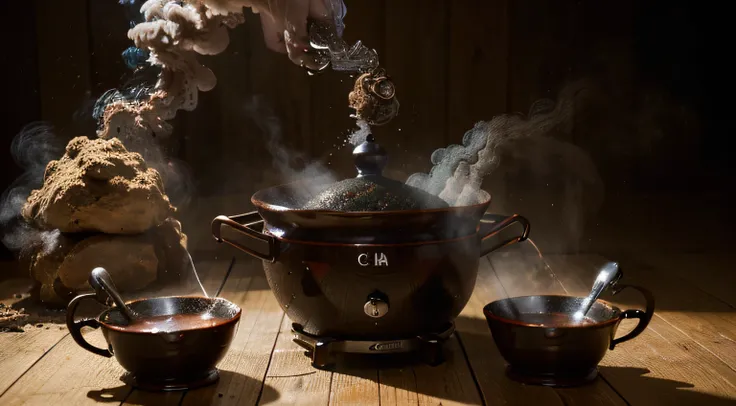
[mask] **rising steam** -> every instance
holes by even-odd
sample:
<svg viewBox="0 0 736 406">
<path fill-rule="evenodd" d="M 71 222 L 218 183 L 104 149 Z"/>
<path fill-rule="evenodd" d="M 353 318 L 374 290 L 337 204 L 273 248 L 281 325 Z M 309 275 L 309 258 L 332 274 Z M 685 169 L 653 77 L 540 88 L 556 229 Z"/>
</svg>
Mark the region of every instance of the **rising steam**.
<svg viewBox="0 0 736 406">
<path fill-rule="evenodd" d="M 49 250 L 59 236 L 58 230 L 40 231 L 32 228 L 24 221 L 20 217 L 21 210 L 32 190 L 40 188 L 43 182 L 45 169 L 48 162 L 61 156 L 64 151 L 64 142 L 54 135 L 50 126 L 43 123 L 35 123 L 27 126 L 14 138 L 11 147 L 11 155 L 17 165 L 23 169 L 23 174 L 13 182 L 0 199 L 0 223 L 3 231 L 2 242 L 7 248 L 17 251 L 41 243 L 44 250 Z"/>
<path fill-rule="evenodd" d="M 272 162 L 273 168 L 277 170 L 283 181 L 291 184 L 291 190 L 298 200 L 309 199 L 321 191 L 324 185 L 334 183 L 337 179 L 336 175 L 319 161 L 309 161 L 305 154 L 290 150 L 283 145 L 283 130 L 280 119 L 261 97 L 254 96 L 245 104 L 245 113 L 259 128 L 267 140 L 266 146 L 273 159 Z"/>
<path fill-rule="evenodd" d="M 416 173 L 409 177 L 405 183 L 439 196 L 451 205 L 467 205 L 477 203 L 477 192 L 481 187 L 484 179 L 493 173 L 500 163 L 502 150 L 523 139 L 530 140 L 550 146 L 560 144 L 553 137 L 559 133 L 570 132 L 574 110 L 574 95 L 582 84 L 573 84 L 565 89 L 557 102 L 545 99 L 535 102 L 531 108 L 528 116 L 518 115 L 500 115 L 489 121 L 478 122 L 472 129 L 465 133 L 461 145 L 453 145 L 438 149 L 431 155 L 432 168 L 428 174 Z M 569 157 L 576 161 L 584 161 L 586 171 L 592 165 L 586 154 L 581 152 L 581 158 Z M 594 164 L 592 174 L 582 174 L 586 178 L 593 176 L 592 182 L 598 182 Z"/>
<path fill-rule="evenodd" d="M 478 203 L 478 192 L 485 182 L 494 197 L 494 211 L 508 213 L 522 211 L 533 223 L 546 225 L 557 238 L 555 242 L 559 249 L 569 249 L 579 242 L 586 220 L 599 209 L 603 201 L 604 187 L 596 166 L 586 151 L 571 143 L 575 115 L 581 113 L 580 108 L 588 103 L 587 92 L 593 85 L 588 79 L 571 83 L 562 90 L 556 102 L 544 99 L 535 102 L 526 116 L 519 114 L 498 116 L 489 121 L 479 122 L 463 136 L 462 145 L 452 145 L 436 150 L 431 157 L 433 166 L 428 174 L 415 172 L 405 183 L 439 196 L 452 206 L 464 206 Z M 530 197 L 528 203 L 511 196 L 520 194 Z"/>
</svg>

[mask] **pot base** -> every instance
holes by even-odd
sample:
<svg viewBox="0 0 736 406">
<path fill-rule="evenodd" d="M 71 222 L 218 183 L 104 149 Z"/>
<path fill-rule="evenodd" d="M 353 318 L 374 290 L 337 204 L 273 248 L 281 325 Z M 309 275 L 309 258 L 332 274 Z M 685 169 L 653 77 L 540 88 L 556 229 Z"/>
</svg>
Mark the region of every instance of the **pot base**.
<svg viewBox="0 0 736 406">
<path fill-rule="evenodd" d="M 335 355 L 339 353 L 370 354 L 384 354 L 416 352 L 420 354 L 425 363 L 432 365 L 438 365 L 444 362 L 442 347 L 444 343 L 453 333 L 455 329 L 454 323 L 449 323 L 446 329 L 441 332 L 433 334 L 425 334 L 406 339 L 374 341 L 343 340 L 327 337 L 319 337 L 306 333 L 299 324 L 293 323 L 292 327 L 293 341 L 305 349 L 312 360 L 312 366 L 319 369 L 330 368 L 335 362 Z"/>
<path fill-rule="evenodd" d="M 509 365 L 506 369 L 506 375 L 511 379 L 515 381 L 530 385 L 539 385 L 553 387 L 571 387 L 585 385 L 595 380 L 598 375 L 598 371 L 597 367 L 586 373 L 571 375 L 563 375 L 550 373 L 546 374 L 533 374 L 515 369 Z"/>
<path fill-rule="evenodd" d="M 211 385 L 215 383 L 219 380 L 219 373 L 217 369 L 214 369 L 192 379 L 182 380 L 153 380 L 149 378 L 144 378 L 138 377 L 132 374 L 127 377 L 126 381 L 132 386 L 137 389 L 153 392 L 179 391 L 193 389 Z"/>
</svg>

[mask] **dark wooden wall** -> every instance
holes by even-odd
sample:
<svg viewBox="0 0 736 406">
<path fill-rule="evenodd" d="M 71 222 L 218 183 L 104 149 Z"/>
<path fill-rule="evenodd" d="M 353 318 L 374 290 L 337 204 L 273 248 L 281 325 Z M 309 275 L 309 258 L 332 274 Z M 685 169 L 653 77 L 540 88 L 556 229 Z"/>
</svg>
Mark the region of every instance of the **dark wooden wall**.
<svg viewBox="0 0 736 406">
<path fill-rule="evenodd" d="M 684 182 L 705 185 L 703 172 L 715 162 L 728 163 L 724 138 L 717 135 L 734 129 L 731 123 L 719 127 L 713 112 L 723 105 L 713 102 L 713 76 L 699 65 L 717 62 L 703 45 L 713 42 L 712 24 L 704 24 L 703 12 L 711 22 L 715 13 L 701 10 L 688 2 L 559 0 L 347 0 L 346 37 L 360 40 L 379 51 L 381 61 L 395 81 L 401 103 L 401 114 L 389 126 L 375 130 L 380 141 L 390 150 L 392 176 L 401 177 L 430 167 L 429 156 L 434 149 L 461 141 L 463 133 L 476 122 L 504 113 L 526 112 L 537 98 L 555 98 L 566 85 L 581 78 L 593 79 L 599 94 L 563 139 L 583 148 L 594 160 L 608 191 L 677 188 Z M 212 92 L 202 93 L 198 110 L 177 116 L 175 137 L 167 144 L 190 168 L 198 199 L 240 195 L 233 205 L 210 210 L 248 208 L 247 196 L 259 188 L 283 181 L 267 147 L 270 135 L 263 128 L 263 117 L 271 110 L 284 133 L 280 142 L 295 153 L 290 165 L 297 170 L 312 160 L 322 160 L 342 177 L 353 176 L 349 147 L 338 148 L 352 127 L 346 100 L 353 79 L 334 71 L 311 78 L 283 57 L 264 48 L 259 20 L 248 13 L 247 23 L 231 32 L 231 43 L 225 54 L 201 59 L 217 74 L 218 85 Z M 13 107 L 3 125 L 4 151 L 23 124 L 36 119 L 49 120 L 65 138 L 93 132 L 90 105 L 103 91 L 117 86 L 127 71 L 119 54 L 131 44 L 126 37 L 129 19 L 116 0 L 32 1 L 3 3 L 3 15 L 16 16 L 4 37 L 13 40 L 6 51 L 16 60 L 2 69 L 10 69 Z M 6 185 L 17 175 L 18 169 L 6 158 L 2 177 Z M 247 112 L 254 102 L 258 112 L 255 117 Z M 724 173 L 723 164 L 714 171 Z"/>
</svg>

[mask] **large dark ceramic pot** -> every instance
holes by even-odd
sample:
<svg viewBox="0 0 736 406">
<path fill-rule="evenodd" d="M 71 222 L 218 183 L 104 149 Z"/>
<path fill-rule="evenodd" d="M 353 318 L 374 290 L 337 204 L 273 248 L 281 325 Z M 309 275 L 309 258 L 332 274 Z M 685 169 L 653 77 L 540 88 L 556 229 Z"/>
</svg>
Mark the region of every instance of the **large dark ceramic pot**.
<svg viewBox="0 0 736 406">
<path fill-rule="evenodd" d="M 219 216 L 212 221 L 212 232 L 217 242 L 225 242 L 263 260 L 264 267 L 270 287 L 289 318 L 309 334 L 353 340 L 381 340 L 415 336 L 422 333 L 440 331 L 456 318 L 468 301 L 475 285 L 480 258 L 498 248 L 524 240 L 529 236 L 529 222 L 519 215 L 505 216 L 485 213 L 491 200 L 488 193 L 479 190 L 476 204 L 451 208 L 442 200 L 421 190 L 382 176 L 381 172 L 386 163 L 386 152 L 370 138 L 354 150 L 359 177 L 338 182 L 316 185 L 303 182 L 269 188 L 255 193 L 251 200 L 258 211 L 235 216 Z M 499 232 L 515 223 L 521 226 L 520 233 L 511 238 L 498 239 Z"/>
</svg>

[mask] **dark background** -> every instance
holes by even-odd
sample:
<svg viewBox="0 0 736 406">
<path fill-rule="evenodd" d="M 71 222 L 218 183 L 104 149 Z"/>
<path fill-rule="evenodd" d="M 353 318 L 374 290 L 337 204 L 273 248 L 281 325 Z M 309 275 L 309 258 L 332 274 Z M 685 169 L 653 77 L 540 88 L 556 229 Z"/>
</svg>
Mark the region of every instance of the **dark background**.
<svg viewBox="0 0 736 406">
<path fill-rule="evenodd" d="M 377 49 L 383 65 L 396 82 L 401 108 L 399 118 L 375 132 L 391 156 L 390 175 L 401 178 L 417 171 L 428 171 L 431 151 L 459 141 L 475 122 L 506 113 L 526 112 L 540 98 L 557 98 L 567 85 L 583 78 L 594 83 L 591 96 L 576 104 L 573 125 L 557 138 L 582 148 L 595 163 L 606 191 L 603 205 L 587 213 L 585 223 L 573 231 L 563 231 L 571 207 L 587 205 L 585 198 L 553 207 L 560 194 L 543 189 L 542 184 L 569 182 L 564 173 L 537 175 L 511 170 L 505 189 L 495 192 L 493 210 L 526 214 L 533 221 L 533 235 L 546 250 L 592 250 L 612 253 L 638 250 L 710 250 L 728 246 L 733 237 L 726 231 L 733 223 L 731 194 L 734 178 L 731 147 L 736 130 L 732 117 L 733 66 L 726 62 L 733 47 L 729 14 L 715 7 L 686 1 L 500 0 L 347 0 L 346 36 Z M 175 121 L 175 135 L 164 143 L 168 151 L 188 164 L 194 191 L 179 199 L 182 220 L 193 251 L 216 251 L 206 225 L 214 215 L 250 211 L 249 196 L 257 189 L 283 181 L 266 146 L 268 137 L 245 108 L 256 99 L 260 109 L 274 111 L 283 129 L 283 145 L 305 155 L 289 163 L 297 170 L 311 160 L 322 159 L 342 177 L 354 176 L 348 147 L 336 148 L 352 127 L 346 100 L 353 79 L 334 71 L 311 78 L 281 55 L 264 48 L 259 19 L 247 13 L 247 23 L 231 32 L 231 44 L 224 54 L 200 59 L 217 74 L 218 87 L 200 95 L 200 105 L 195 112 L 181 112 Z M 90 106 L 105 90 L 118 86 L 128 72 L 119 54 L 132 43 L 126 38 L 130 15 L 114 0 L 2 2 L 6 104 L 0 124 L 4 152 L 24 125 L 40 119 L 52 123 L 61 138 L 95 134 Z M 22 172 L 6 152 L 1 162 L 0 181 L 4 189 Z"/>
</svg>

